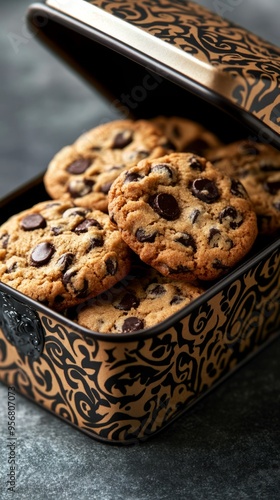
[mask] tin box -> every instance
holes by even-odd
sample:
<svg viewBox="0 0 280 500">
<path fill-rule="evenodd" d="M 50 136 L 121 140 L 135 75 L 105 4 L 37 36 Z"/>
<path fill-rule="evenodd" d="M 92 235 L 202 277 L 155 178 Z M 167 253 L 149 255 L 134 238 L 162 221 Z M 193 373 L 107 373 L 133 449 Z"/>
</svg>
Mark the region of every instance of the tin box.
<svg viewBox="0 0 280 500">
<path fill-rule="evenodd" d="M 273 237 L 258 240 L 249 255 L 225 277 L 210 284 L 206 292 L 188 306 L 155 327 L 128 334 L 103 334 L 86 329 L 4 284 L 0 284 L 0 380 L 70 424 L 94 438 L 107 443 L 128 444 L 144 440 L 163 429 L 275 338 L 280 330 L 280 234 Z M 280 147 L 280 52 L 278 48 L 193 2 L 162 0 L 139 0 L 135 2 L 100 0 L 49 0 L 29 6 L 27 22 L 40 40 L 108 98 L 112 105 L 125 117 L 148 118 L 162 114 L 184 116 L 201 123 L 219 135 L 225 142 L 247 137 Z M 47 198 L 41 175 L 1 202 L 1 224 L 11 215 Z"/>
</svg>

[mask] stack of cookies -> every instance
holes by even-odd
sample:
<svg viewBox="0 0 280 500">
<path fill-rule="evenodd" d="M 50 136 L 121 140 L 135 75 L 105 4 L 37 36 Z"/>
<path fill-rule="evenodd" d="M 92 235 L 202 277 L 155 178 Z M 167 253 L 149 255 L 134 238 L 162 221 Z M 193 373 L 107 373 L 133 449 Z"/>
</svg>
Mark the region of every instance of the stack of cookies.
<svg viewBox="0 0 280 500">
<path fill-rule="evenodd" d="M 209 283 L 228 273 L 251 249 L 259 234 L 273 234 L 280 228 L 280 153 L 270 146 L 242 140 L 225 146 L 214 134 L 195 122 L 184 118 L 159 116 L 151 120 L 117 120 L 97 126 L 57 153 L 49 164 L 44 177 L 45 188 L 50 198 L 13 216 L 0 227 L 0 280 L 54 310 L 69 314 L 79 324 L 92 330 L 104 333 L 130 333 L 154 326 L 184 307 L 203 293 Z"/>
</svg>

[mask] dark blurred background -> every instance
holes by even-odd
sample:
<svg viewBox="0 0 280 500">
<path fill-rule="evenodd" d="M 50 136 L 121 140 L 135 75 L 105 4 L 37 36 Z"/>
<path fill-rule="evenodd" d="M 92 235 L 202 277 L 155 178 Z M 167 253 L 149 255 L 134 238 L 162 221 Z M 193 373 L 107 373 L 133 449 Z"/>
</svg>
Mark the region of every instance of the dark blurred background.
<svg viewBox="0 0 280 500">
<path fill-rule="evenodd" d="M 1 36 L 0 53 L 0 120 L 0 198 L 43 171 L 54 154 L 63 146 L 70 143 L 82 132 L 98 123 L 112 119 L 116 116 L 112 106 L 101 97 L 71 70 L 60 62 L 53 53 L 48 52 L 26 28 L 25 17 L 27 9 L 31 2 L 27 0 L 18 0 L 6 1 L 0 0 L 0 32 Z M 279 46 L 280 42 L 279 19 L 280 7 L 279 0 L 201 0 L 196 3 L 206 6 L 213 11 L 242 25 Z"/>
</svg>

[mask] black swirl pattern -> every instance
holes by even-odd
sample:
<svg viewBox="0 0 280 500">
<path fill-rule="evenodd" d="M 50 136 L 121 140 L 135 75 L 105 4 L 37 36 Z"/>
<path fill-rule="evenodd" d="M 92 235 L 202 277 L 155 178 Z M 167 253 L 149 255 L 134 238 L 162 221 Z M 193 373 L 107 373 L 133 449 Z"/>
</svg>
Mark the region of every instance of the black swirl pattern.
<svg viewBox="0 0 280 500">
<path fill-rule="evenodd" d="M 73 324 L 73 329 L 64 323 L 62 316 L 60 322 L 38 312 L 45 334 L 45 343 L 43 352 L 37 360 L 21 355 L 0 329 L 0 378 L 5 384 L 17 386 L 18 391 L 95 438 L 111 442 L 122 443 L 145 439 L 164 427 L 206 391 L 212 387 L 280 329 L 280 248 L 249 269 L 247 273 L 236 279 L 192 311 L 166 331 L 146 337 L 132 336 L 127 340 L 114 340 L 80 332 L 78 326 Z"/>
<path fill-rule="evenodd" d="M 90 3 L 119 18 L 182 50 L 203 62 L 210 64 L 212 68 L 229 74 L 235 82 L 230 100 L 261 120 L 273 130 L 280 134 L 280 49 L 274 46 L 245 29 L 190 1 L 146 0 L 131 2 L 120 0 L 91 0 Z"/>
<path fill-rule="evenodd" d="M 36 314 L 26 305 L 17 300 L 10 295 L 0 292 L 0 327 L 10 343 L 15 346 L 20 354 L 29 356 L 32 359 L 37 359 L 40 355 L 43 349 L 44 343 L 44 332 Z"/>
</svg>

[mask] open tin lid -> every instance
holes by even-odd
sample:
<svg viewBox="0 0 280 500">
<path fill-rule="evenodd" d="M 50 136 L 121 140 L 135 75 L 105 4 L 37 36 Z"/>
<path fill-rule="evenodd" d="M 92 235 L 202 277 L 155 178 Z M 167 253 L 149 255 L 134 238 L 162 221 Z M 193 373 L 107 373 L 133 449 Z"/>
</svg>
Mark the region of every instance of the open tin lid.
<svg viewBox="0 0 280 500">
<path fill-rule="evenodd" d="M 193 2 L 176 0 L 139 0 L 135 2 L 119 0 L 46 0 L 46 3 L 33 3 L 26 14 L 29 25 L 37 36 L 111 100 L 113 106 L 126 116 L 147 117 L 158 115 L 179 115 L 196 120 L 213 129 L 222 130 L 229 140 L 236 139 L 241 126 L 252 139 L 270 143 L 280 149 L 280 49 L 241 27 L 228 21 Z"/>
</svg>

